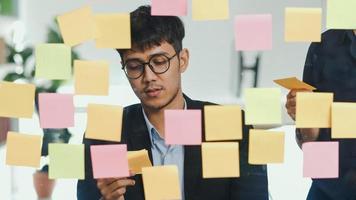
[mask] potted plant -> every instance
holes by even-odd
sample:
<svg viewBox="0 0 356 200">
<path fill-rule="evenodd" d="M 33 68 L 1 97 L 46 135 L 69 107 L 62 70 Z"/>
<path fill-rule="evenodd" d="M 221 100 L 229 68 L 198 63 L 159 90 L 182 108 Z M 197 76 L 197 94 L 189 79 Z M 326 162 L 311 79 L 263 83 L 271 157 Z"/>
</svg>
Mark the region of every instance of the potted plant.
<svg viewBox="0 0 356 200">
<path fill-rule="evenodd" d="M 37 82 L 34 77 L 35 71 L 35 63 L 33 62 L 34 54 L 34 47 L 27 47 L 20 50 L 16 49 L 16 44 L 6 44 L 7 52 L 6 59 L 7 63 L 15 63 L 20 69 L 10 71 L 4 76 L 3 80 L 11 82 L 20 81 L 28 83 L 32 83 L 36 85 L 35 98 L 35 103 L 36 111 L 38 111 L 38 93 L 55 93 L 60 86 L 65 82 L 61 80 L 52 80 Z M 33 180 L 37 194 L 40 199 L 50 197 L 52 193 L 55 184 L 54 180 L 50 180 L 48 177 L 48 165 L 46 165 L 40 170 L 36 171 L 33 176 Z M 71 136 L 70 131 L 66 128 L 62 129 L 43 129 L 43 142 L 41 156 L 48 156 L 48 143 L 68 143 Z M 59 31 L 57 23 L 53 23 L 55 24 L 49 28 L 47 36 L 47 43 L 64 43 Z M 72 50 L 72 64 L 74 60 L 79 58 L 78 54 Z"/>
</svg>

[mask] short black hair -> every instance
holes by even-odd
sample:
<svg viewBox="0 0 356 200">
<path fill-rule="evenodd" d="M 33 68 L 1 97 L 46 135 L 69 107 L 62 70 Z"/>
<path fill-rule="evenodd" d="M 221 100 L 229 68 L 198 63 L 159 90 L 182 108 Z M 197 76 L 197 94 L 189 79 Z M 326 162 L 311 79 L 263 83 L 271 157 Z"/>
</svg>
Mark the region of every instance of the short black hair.
<svg viewBox="0 0 356 200">
<path fill-rule="evenodd" d="M 131 29 L 131 48 L 137 49 L 141 51 L 151 48 L 155 46 L 159 46 L 163 42 L 167 42 L 172 45 L 177 53 L 182 50 L 182 41 L 185 35 L 185 31 L 183 22 L 179 17 L 173 16 L 151 16 L 151 7 L 147 5 L 138 7 L 137 9 L 130 13 Z M 129 49 L 117 49 L 117 50 L 123 60 L 123 53 Z"/>
</svg>

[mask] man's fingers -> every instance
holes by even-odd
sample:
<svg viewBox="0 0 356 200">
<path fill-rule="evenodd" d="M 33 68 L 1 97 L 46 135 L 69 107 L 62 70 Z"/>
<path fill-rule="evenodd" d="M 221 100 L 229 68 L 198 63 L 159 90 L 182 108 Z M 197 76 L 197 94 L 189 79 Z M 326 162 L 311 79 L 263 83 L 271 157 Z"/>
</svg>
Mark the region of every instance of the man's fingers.
<svg viewBox="0 0 356 200">
<path fill-rule="evenodd" d="M 126 189 L 125 187 L 121 188 L 120 188 L 116 190 L 112 193 L 114 199 L 115 197 L 116 199 L 119 198 L 123 197 L 124 193 L 125 195 Z"/>
<path fill-rule="evenodd" d="M 294 89 L 290 90 L 291 91 L 287 94 L 287 98 L 295 98 L 298 91 L 299 92 L 313 92 L 311 90 L 303 89 Z"/>
<path fill-rule="evenodd" d="M 129 173 L 130 178 L 131 177 L 136 175 L 136 173 L 134 171 L 130 170 Z"/>
<path fill-rule="evenodd" d="M 112 183 L 108 185 L 109 184 L 103 185 L 105 186 L 99 185 L 104 183 L 99 183 L 98 182 L 98 186 L 100 189 L 103 196 L 108 196 L 116 194 L 118 194 L 121 192 L 126 191 L 126 187 L 129 186 L 133 186 L 135 183 L 135 181 L 130 179 L 124 178 L 126 179 L 118 179 Z M 99 186 L 102 186 L 101 189 Z M 119 192 L 116 191 L 119 190 Z M 117 197 L 119 197 L 118 195 Z M 114 198 L 116 198 L 115 196 Z M 125 189 L 122 189 L 123 188 Z"/>
<path fill-rule="evenodd" d="M 294 108 L 290 109 L 287 110 L 289 116 L 294 120 L 295 120 L 296 112 L 295 106 Z"/>
<path fill-rule="evenodd" d="M 118 188 L 118 189 L 103 197 L 108 200 L 118 200 L 123 199 L 124 196 L 123 195 L 125 194 L 126 190 L 126 188 Z"/>
<path fill-rule="evenodd" d="M 116 184 L 116 187 L 120 187 L 133 186 L 135 183 L 135 181 L 131 179 L 125 178 L 126 179 L 121 179 L 114 182 L 109 186 L 111 186 L 115 187 Z"/>
<path fill-rule="evenodd" d="M 286 103 L 286 108 L 288 109 L 290 107 L 295 107 L 296 105 L 296 99 L 294 98 L 290 98 L 292 99 L 288 99 Z"/>
<path fill-rule="evenodd" d="M 98 179 L 97 181 L 98 183 L 101 182 L 105 184 L 110 184 L 117 180 L 120 180 L 117 178 L 105 178 L 101 179 Z"/>
<path fill-rule="evenodd" d="M 288 100 L 290 98 L 292 98 L 296 97 L 296 92 L 298 91 L 294 90 L 290 90 L 290 91 L 287 95 Z"/>
</svg>

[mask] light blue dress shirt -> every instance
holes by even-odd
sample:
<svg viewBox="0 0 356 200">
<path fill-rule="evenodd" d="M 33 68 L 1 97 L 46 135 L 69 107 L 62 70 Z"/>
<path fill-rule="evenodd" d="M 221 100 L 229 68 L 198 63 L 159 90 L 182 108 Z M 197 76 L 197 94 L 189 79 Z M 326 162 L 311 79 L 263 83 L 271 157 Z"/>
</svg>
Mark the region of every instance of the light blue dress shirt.
<svg viewBox="0 0 356 200">
<path fill-rule="evenodd" d="M 151 124 L 143 109 L 143 113 L 146 124 L 150 134 L 149 134 L 151 141 L 151 149 L 152 153 L 153 163 L 154 166 L 165 165 L 176 165 L 178 169 L 180 185 L 181 187 L 182 196 L 182 200 L 184 200 L 184 146 L 182 145 L 166 145 L 164 140 L 159 134 L 155 127 Z M 185 104 L 184 109 L 186 109 L 186 102 L 184 102 Z"/>
</svg>

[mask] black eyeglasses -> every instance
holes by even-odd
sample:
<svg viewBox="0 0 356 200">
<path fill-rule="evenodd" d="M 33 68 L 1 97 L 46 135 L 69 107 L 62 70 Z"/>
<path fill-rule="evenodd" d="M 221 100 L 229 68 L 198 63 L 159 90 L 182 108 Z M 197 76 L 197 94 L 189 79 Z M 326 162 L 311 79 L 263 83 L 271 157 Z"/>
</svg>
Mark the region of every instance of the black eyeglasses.
<svg viewBox="0 0 356 200">
<path fill-rule="evenodd" d="M 155 74 L 162 74 L 169 70 L 170 64 L 171 59 L 178 55 L 177 54 L 176 52 L 173 56 L 169 57 L 163 54 L 156 54 L 149 58 L 148 62 L 142 62 L 139 60 L 128 60 L 127 62 L 123 63 L 123 67 L 122 68 L 125 72 L 126 76 L 130 79 L 136 79 L 140 77 L 144 74 L 146 64 Z"/>
</svg>

